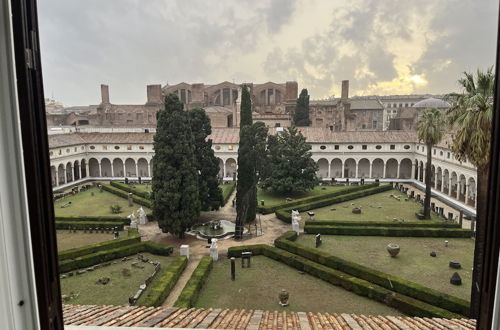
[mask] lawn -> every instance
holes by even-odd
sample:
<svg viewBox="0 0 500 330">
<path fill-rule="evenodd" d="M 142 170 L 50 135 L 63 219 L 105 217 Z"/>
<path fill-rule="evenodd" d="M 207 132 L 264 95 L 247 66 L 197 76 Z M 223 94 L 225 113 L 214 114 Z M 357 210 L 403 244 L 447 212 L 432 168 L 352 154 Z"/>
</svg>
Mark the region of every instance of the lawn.
<svg viewBox="0 0 500 330">
<path fill-rule="evenodd" d="M 71 297 L 64 303 L 73 304 L 110 305 L 123 305 L 128 304 L 128 298 L 134 295 L 147 278 L 154 272 L 154 266 L 148 263 L 138 262 L 144 267 L 143 269 L 132 267 L 132 263 L 137 262 L 137 257 L 134 255 L 131 260 L 123 262 L 119 259 L 114 261 L 118 262 L 109 266 L 97 269 L 91 272 L 61 279 L 61 288 L 62 294 Z M 146 253 L 142 254 L 151 260 L 160 262 L 163 269 L 171 262 L 172 257 L 159 256 Z M 96 281 L 103 277 L 107 277 L 111 279 L 106 285 L 100 284 Z M 130 272 L 130 276 L 123 275 L 122 270 L 127 268 Z"/>
<path fill-rule="evenodd" d="M 415 222 L 419 221 L 415 214 L 423 208 L 422 205 L 412 200 L 404 201 L 408 197 L 396 190 L 391 190 L 341 203 L 336 204 L 312 210 L 315 214 L 314 220 L 360 221 L 389 222 L 393 222 L 395 218 L 399 220 L 403 219 L 407 222 Z M 431 221 L 438 222 L 444 222 L 436 214 L 431 214 Z M 361 214 L 355 214 L 351 212 L 354 207 L 361 207 Z M 304 220 L 309 218 L 306 213 L 301 214 Z M 390 195 L 399 196 L 400 200 L 390 197 Z"/>
<path fill-rule="evenodd" d="M 280 194 L 274 193 L 270 191 L 265 191 L 259 188 L 257 194 L 257 199 L 260 206 L 261 200 L 265 200 L 265 206 L 271 206 L 280 203 L 286 202 L 286 198 L 290 197 L 294 199 L 307 197 L 319 195 L 327 193 L 333 192 L 344 189 L 350 189 L 346 186 L 316 186 L 314 189 L 306 192 L 291 194 Z"/>
<path fill-rule="evenodd" d="M 380 303 L 358 295 L 330 284 L 307 274 L 302 274 L 297 270 L 279 262 L 263 256 L 254 256 L 252 260 L 252 268 L 241 269 L 240 259 L 237 259 L 236 280 L 231 282 L 230 275 L 230 261 L 226 259 L 217 261 L 214 266 L 195 306 L 203 308 L 216 308 L 292 311 L 343 313 L 353 313 L 369 315 L 402 315 L 399 311 Z M 282 288 L 290 293 L 289 307 L 280 307 L 278 296 Z"/>
<path fill-rule="evenodd" d="M 69 230 L 57 230 L 57 243 L 58 251 L 62 251 L 70 249 L 103 242 L 115 239 L 114 236 L 111 232 L 109 233 L 94 233 L 84 233 L 83 229 L 75 232 L 69 232 Z M 127 231 L 120 231 L 120 237 L 127 237 Z"/>
<path fill-rule="evenodd" d="M 105 191 L 100 192 L 98 188 L 96 187 L 83 192 L 59 200 L 54 203 L 55 211 L 55 216 L 117 216 L 126 217 L 141 207 L 141 206 L 135 203 L 132 207 L 129 207 L 127 199 L 126 199 Z M 121 213 L 115 214 L 111 212 L 110 206 L 116 204 L 122 206 Z M 68 202 L 72 202 L 70 206 L 64 208 L 60 207 Z M 145 207 L 142 207 L 146 213 L 150 213 L 149 209 Z"/>
<path fill-rule="evenodd" d="M 392 237 L 360 236 L 346 236 L 322 235 L 323 244 L 318 249 L 327 252 L 343 259 L 393 275 L 463 299 L 470 300 L 474 247 L 474 241 L 470 239 L 416 238 Z M 315 243 L 314 235 L 301 235 L 296 242 L 309 247 L 314 247 Z M 399 255 L 394 258 L 389 257 L 386 247 L 390 243 L 398 244 L 401 248 Z M 462 277 L 462 286 L 457 286 L 450 284 L 450 278 L 455 271 Z M 457 270 L 449 267 L 449 261 L 457 261 L 461 263 L 463 269 Z M 437 257 L 429 256 L 432 251 L 437 252 Z M 445 240 L 449 240 L 449 246 L 445 247 Z"/>
</svg>

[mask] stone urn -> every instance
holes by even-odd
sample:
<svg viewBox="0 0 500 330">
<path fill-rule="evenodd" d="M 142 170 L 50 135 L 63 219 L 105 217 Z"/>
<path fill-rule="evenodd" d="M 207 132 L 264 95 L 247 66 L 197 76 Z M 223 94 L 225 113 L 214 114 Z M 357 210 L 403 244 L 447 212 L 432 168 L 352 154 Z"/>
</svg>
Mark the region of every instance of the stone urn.
<svg viewBox="0 0 500 330">
<path fill-rule="evenodd" d="M 399 245 L 392 243 L 391 243 L 387 245 L 387 250 L 392 258 L 398 255 L 400 251 L 400 249 Z"/>
<path fill-rule="evenodd" d="M 279 295 L 279 304 L 283 307 L 285 307 L 289 305 L 289 293 L 284 289 L 282 289 Z"/>
<path fill-rule="evenodd" d="M 362 208 L 356 207 L 352 209 L 352 213 L 355 214 L 361 214 L 361 209 Z"/>
</svg>

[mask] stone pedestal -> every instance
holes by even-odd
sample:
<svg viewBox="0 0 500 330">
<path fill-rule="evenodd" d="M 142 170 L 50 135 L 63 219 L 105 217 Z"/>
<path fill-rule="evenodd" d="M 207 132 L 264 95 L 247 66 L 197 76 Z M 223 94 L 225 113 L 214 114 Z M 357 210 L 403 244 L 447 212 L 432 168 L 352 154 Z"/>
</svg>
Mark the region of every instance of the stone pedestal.
<svg viewBox="0 0 500 330">
<path fill-rule="evenodd" d="M 180 248 L 180 255 L 182 256 L 186 256 L 189 260 L 189 245 L 181 245 Z"/>
</svg>

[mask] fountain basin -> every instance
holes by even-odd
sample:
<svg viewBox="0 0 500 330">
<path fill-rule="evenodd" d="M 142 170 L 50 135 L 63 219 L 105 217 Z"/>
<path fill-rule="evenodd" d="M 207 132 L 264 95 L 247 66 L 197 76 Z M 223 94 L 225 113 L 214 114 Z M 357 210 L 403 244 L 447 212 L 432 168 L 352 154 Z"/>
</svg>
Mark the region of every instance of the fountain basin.
<svg viewBox="0 0 500 330">
<path fill-rule="evenodd" d="M 230 235 L 234 235 L 235 231 L 235 223 L 225 220 L 219 220 L 217 221 L 212 221 L 205 223 L 194 225 L 188 233 L 189 234 L 195 235 L 199 237 L 205 239 L 211 238 L 215 238 L 219 239 Z"/>
</svg>

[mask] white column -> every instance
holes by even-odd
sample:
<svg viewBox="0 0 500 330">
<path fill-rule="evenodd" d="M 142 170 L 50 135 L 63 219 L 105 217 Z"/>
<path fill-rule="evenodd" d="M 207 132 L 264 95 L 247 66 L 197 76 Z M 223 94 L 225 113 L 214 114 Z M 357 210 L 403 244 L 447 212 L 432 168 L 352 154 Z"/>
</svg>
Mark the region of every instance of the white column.
<svg viewBox="0 0 500 330">
<path fill-rule="evenodd" d="M 400 173 L 400 164 L 401 163 L 397 162 L 397 168 L 396 179 L 399 179 Z"/>
<path fill-rule="evenodd" d="M 328 163 L 328 178 L 331 178 L 331 164 L 329 160 Z"/>
<path fill-rule="evenodd" d="M 412 163 L 411 172 L 411 179 L 413 180 L 415 179 L 415 175 L 416 165 L 413 161 Z"/>
<path fill-rule="evenodd" d="M 465 184 L 464 187 L 464 203 L 467 204 L 468 198 L 467 193 L 468 195 L 468 184 Z"/>
<path fill-rule="evenodd" d="M 101 177 L 102 177 L 102 176 L 101 161 L 98 161 L 98 171 L 99 169 L 98 174 L 98 176 Z"/>
<path fill-rule="evenodd" d="M 74 181 L 74 167 L 72 166 L 70 166 L 70 176 L 69 174 L 70 181 Z"/>
<path fill-rule="evenodd" d="M 83 172 L 81 163 L 79 163 L 79 179 L 82 179 L 82 174 Z"/>
<path fill-rule="evenodd" d="M 452 197 L 451 192 L 452 194 L 452 184 L 451 175 L 449 179 L 448 191 L 448 195 L 451 197 Z"/>
<path fill-rule="evenodd" d="M 135 162 L 136 173 L 136 177 L 139 177 L 138 165 L 138 161 Z"/>
<path fill-rule="evenodd" d="M 111 177 L 114 177 L 114 171 L 113 164 L 111 161 Z"/>
<path fill-rule="evenodd" d="M 444 181 L 445 177 L 443 172 L 441 179 L 441 187 L 440 191 L 443 192 L 444 190 Z"/>
<path fill-rule="evenodd" d="M 345 176 L 345 161 L 342 161 L 342 167 L 341 178 L 344 178 Z"/>
<path fill-rule="evenodd" d="M 86 177 L 89 177 L 90 176 L 89 167 L 88 160 L 85 160 L 85 167 Z"/>
<path fill-rule="evenodd" d="M 422 171 L 423 177 L 421 179 L 422 182 L 425 183 L 426 171 L 426 166 L 424 163 L 423 167 L 424 165 L 423 169 L 423 173 Z"/>
<path fill-rule="evenodd" d="M 383 161 L 383 173 L 382 178 L 386 178 L 386 163 L 387 162 Z"/>
<path fill-rule="evenodd" d="M 369 160 L 369 177 L 371 180 L 372 176 L 372 161 Z"/>
<path fill-rule="evenodd" d="M 126 171 L 125 162 L 122 158 L 123 170 L 123 176 L 126 177 L 127 176 Z"/>
<path fill-rule="evenodd" d="M 358 178 L 358 162 L 355 161 L 355 173 L 354 178 Z"/>
<path fill-rule="evenodd" d="M 228 160 L 223 160 L 223 178 L 226 178 L 226 161 Z"/>
</svg>

